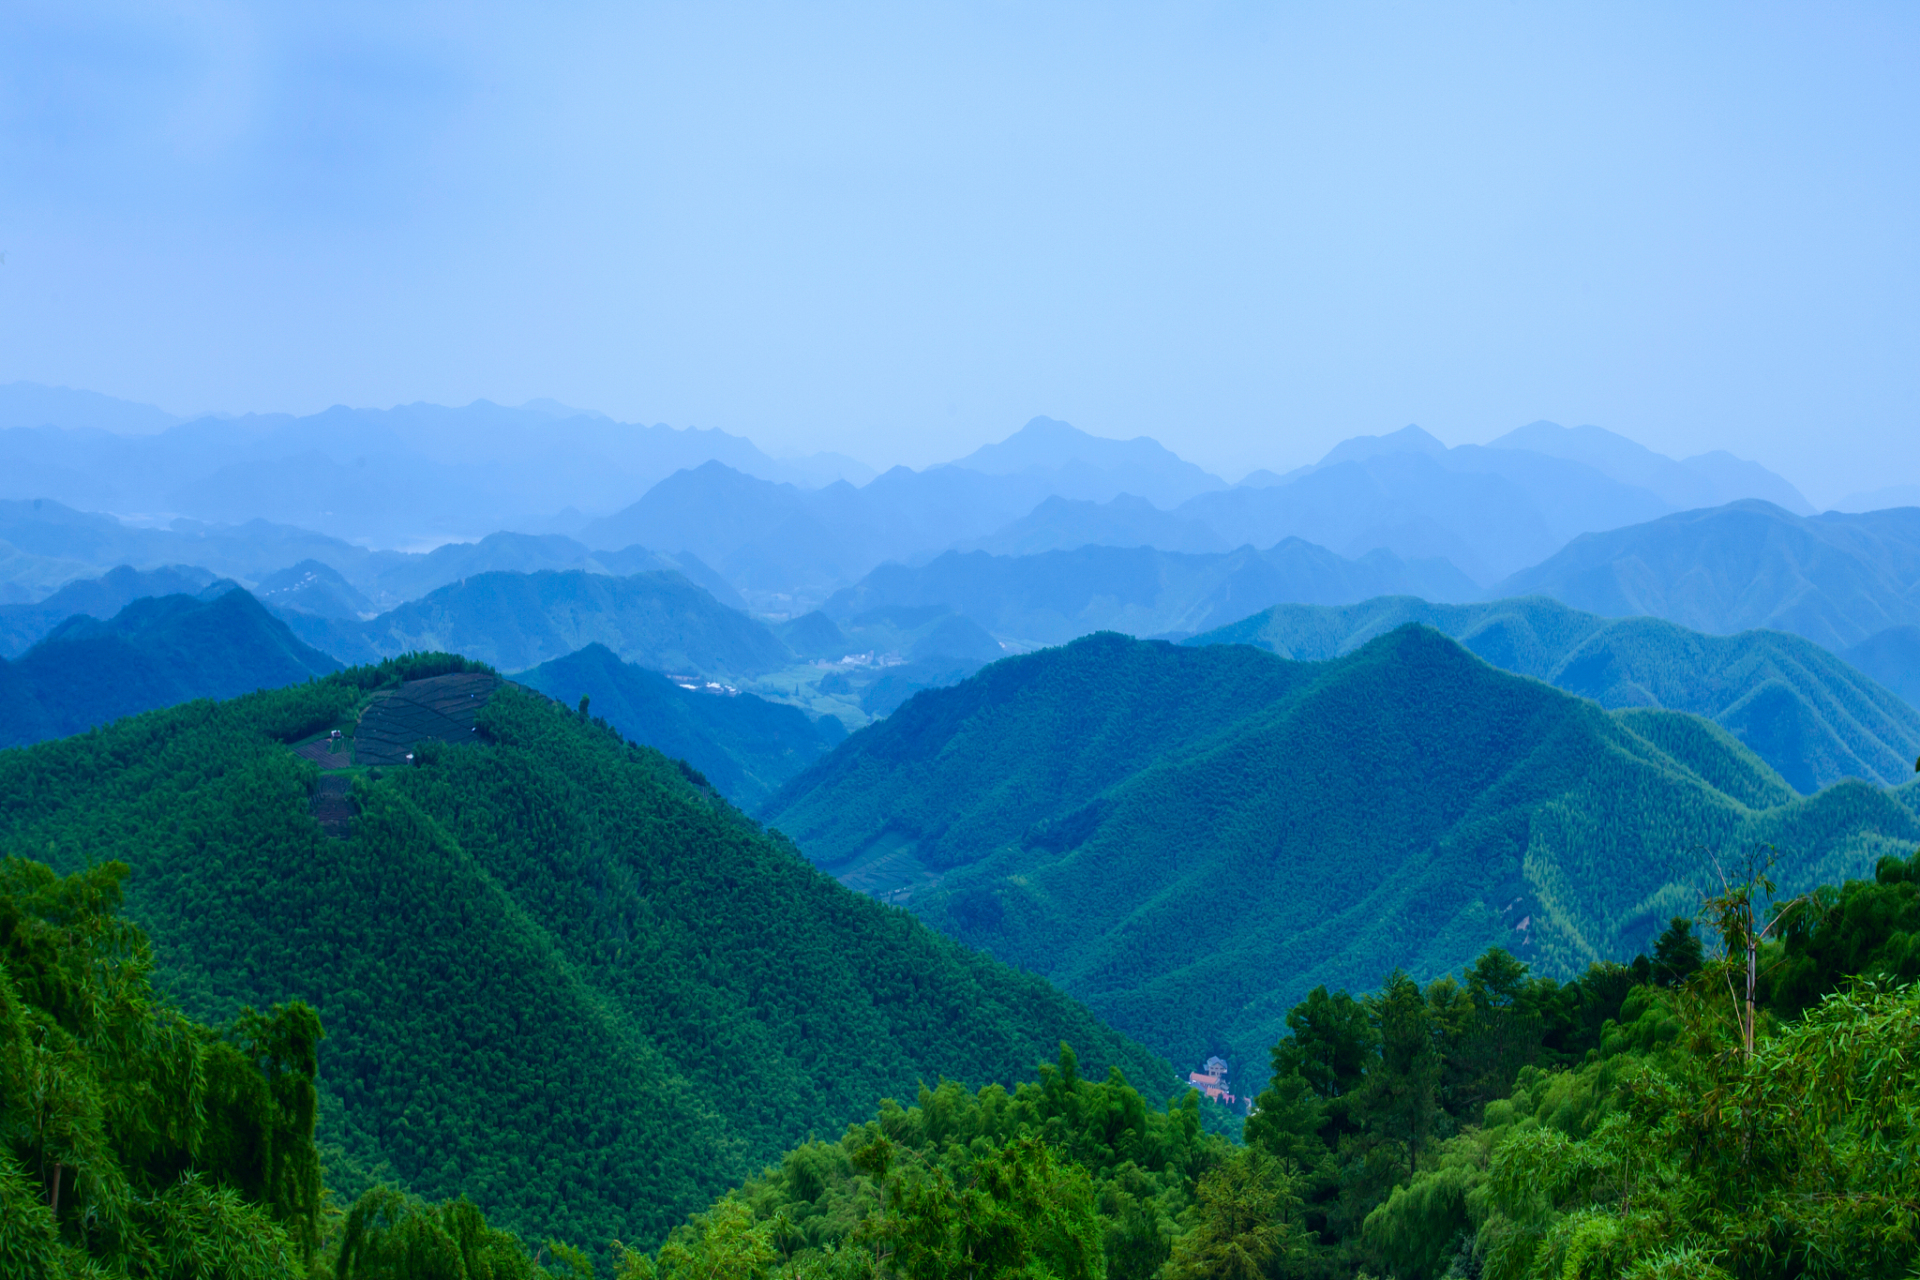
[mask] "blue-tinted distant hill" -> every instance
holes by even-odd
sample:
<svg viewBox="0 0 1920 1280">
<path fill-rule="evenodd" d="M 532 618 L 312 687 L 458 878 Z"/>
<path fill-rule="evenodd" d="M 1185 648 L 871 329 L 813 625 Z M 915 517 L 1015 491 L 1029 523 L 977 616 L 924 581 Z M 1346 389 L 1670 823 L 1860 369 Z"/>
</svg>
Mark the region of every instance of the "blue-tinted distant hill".
<svg viewBox="0 0 1920 1280">
<path fill-rule="evenodd" d="M 1140 495 L 1160 508 L 1170 508 L 1198 494 L 1227 488 L 1224 481 L 1176 455 L 1148 436 L 1122 441 L 1095 437 L 1064 422 L 1039 415 L 1007 439 L 984 446 L 948 465 L 953 467 L 998 476 L 1021 476 L 1044 482 L 1049 493 L 1073 500 L 1107 501 L 1121 494 Z"/>
<path fill-rule="evenodd" d="M 1233 621 L 1278 602 L 1347 603 L 1380 594 L 1403 593 L 1441 599 L 1469 599 L 1478 593 L 1473 583 L 1443 561 L 1408 563 L 1385 551 L 1350 560 L 1295 538 L 1261 552 L 1249 547 L 1218 555 L 1178 554 L 1145 547 L 1122 548 L 1093 546 L 1026 556 L 993 556 L 984 552 L 948 553 L 920 566 L 884 565 L 828 601 L 826 613 L 844 619 L 884 606 L 946 606 L 975 620 L 996 636 L 1032 644 L 1054 644 L 1103 629 L 1144 636 L 1195 633 Z"/>
<path fill-rule="evenodd" d="M 144 572 L 122 565 L 97 578 L 74 580 L 40 601 L 28 604 L 0 605 L 0 658 L 15 658 L 66 619 L 82 614 L 98 619 L 108 619 L 141 597 L 182 594 L 197 595 L 210 588 L 223 592 L 231 583 L 217 583 L 212 573 L 194 566 L 172 565 Z"/>
<path fill-rule="evenodd" d="M 1696 850 L 1777 846 L 1784 892 L 1857 875 L 1920 841 L 1920 822 L 1886 789 L 1851 781 L 1799 798 L 1769 766 L 1708 720 L 1649 708 L 1616 712 L 1487 664 L 1433 629 L 1406 626 L 1328 663 L 1291 662 L 1245 645 L 1175 646 L 1104 634 L 996 663 L 957 687 L 924 693 L 842 744 L 778 794 L 761 815 L 847 884 L 904 903 L 942 931 L 1055 981 L 1121 1029 L 1180 1062 L 1213 1053 L 1255 1063 L 1285 1031 L 1284 1014 L 1316 984 L 1361 990 L 1398 965 L 1422 979 L 1455 970 L 1495 943 L 1556 976 L 1643 950 L 1673 915 L 1692 913 L 1713 872 Z"/>
<path fill-rule="evenodd" d="M 1651 491 L 1678 511 L 1718 506 L 1744 498 L 1759 498 L 1804 516 L 1814 514 L 1814 509 L 1792 484 L 1760 465 L 1720 450 L 1675 461 L 1621 435 L 1592 425 L 1566 428 L 1552 422 L 1536 421 L 1489 441 L 1489 448 L 1525 450 L 1584 463 L 1619 481 Z"/>
<path fill-rule="evenodd" d="M 1181 505 L 1178 515 L 1209 524 L 1232 544 L 1269 545 L 1285 537 L 1298 537 L 1351 557 L 1382 548 L 1408 559 L 1445 558 L 1483 585 L 1547 556 L 1580 532 L 1640 522 L 1672 509 L 1651 491 L 1617 481 L 1587 464 L 1528 451 L 1465 446 L 1450 449 L 1416 427 L 1387 436 L 1355 438 L 1335 448 L 1318 466 L 1283 483 L 1204 494 Z"/>
<path fill-rule="evenodd" d="M 51 424 L 0 429 L 0 498 L 47 498 L 90 510 L 174 512 L 212 523 L 244 523 L 257 517 L 306 527 L 348 540 L 391 546 L 432 538 L 470 538 L 552 517 L 566 507 L 613 510 L 675 471 L 716 458 L 744 471 L 784 480 L 790 471 L 742 438 L 722 432 L 629 424 L 550 403 L 509 407 L 479 401 L 460 407 L 414 404 L 384 410 L 337 407 L 303 417 L 275 414 L 193 419 L 138 436 Z"/>
<path fill-rule="evenodd" d="M 459 651 L 502 670 L 525 670 L 600 642 L 624 659 L 660 671 L 740 678 L 778 669 L 792 661 L 788 650 L 764 624 L 725 606 L 677 572 L 658 571 L 619 576 L 575 570 L 560 572 L 545 570 L 533 573 L 486 572 L 461 579 L 364 622 L 286 613 L 287 623 L 308 643 L 346 661 L 373 661 L 411 651 Z"/>
<path fill-rule="evenodd" d="M 232 589 L 211 599 L 174 595 L 137 599 L 106 621 L 77 615 L 59 626 L 15 662 L 0 661 L 0 748 L 71 735 L 124 716 L 200 698 L 226 698 L 258 689 L 281 687 L 341 669 L 334 659 L 304 644 L 244 590 Z"/>
<path fill-rule="evenodd" d="M 595 644 L 512 677 L 572 707 L 586 694 L 592 715 L 602 717 L 629 739 L 691 763 L 722 795 L 749 811 L 846 736 L 846 730 L 832 717 L 813 717 L 792 706 L 770 702 L 750 694 L 733 694 L 686 687 L 663 674 L 623 662 L 603 645 Z"/>
<path fill-rule="evenodd" d="M 38 601 L 68 582 L 101 575 L 122 564 L 141 571 L 193 565 L 211 574 L 250 581 L 311 558 L 344 570 L 367 561 L 373 553 L 326 534 L 260 520 L 237 526 L 212 526 L 180 519 L 164 529 L 131 526 L 109 515 L 73 509 L 52 499 L 0 500 L 0 601 L 25 603 Z"/>
<path fill-rule="evenodd" d="M 1901 624 L 1887 628 L 1840 652 L 1841 658 L 1905 699 L 1909 705 L 1920 707 L 1920 625 Z"/>
<path fill-rule="evenodd" d="M 1207 524 L 1162 510 L 1143 498 L 1123 493 L 1105 504 L 1051 496 L 1028 514 L 986 537 L 961 544 L 954 550 L 986 552 L 995 555 L 1024 555 L 1096 545 L 1118 547 L 1146 546 L 1168 551 L 1204 553 L 1231 551 L 1231 544 Z"/>
<path fill-rule="evenodd" d="M 1803 638 L 1771 630 L 1712 637 L 1654 618 L 1606 619 L 1539 597 L 1466 605 L 1439 605 L 1400 596 L 1338 607 L 1284 604 L 1191 639 L 1188 644 L 1247 643 L 1296 660 L 1318 661 L 1342 656 L 1411 621 L 1432 626 L 1495 665 L 1593 699 L 1606 708 L 1656 707 L 1695 713 L 1714 721 L 1755 752 L 1803 794 L 1852 776 L 1898 786 L 1910 778 L 1920 746 L 1920 711 L 1839 658 Z"/>
<path fill-rule="evenodd" d="M 1614 617 L 1641 615 L 1660 617 L 1698 631 L 1719 634 L 1762 628 L 1790 631 L 1838 653 L 1891 626 L 1920 623 L 1920 507 L 1802 517 L 1762 500 L 1744 500 L 1713 509 L 1684 512 L 1625 528 L 1582 536 L 1545 561 L 1510 577 L 1496 589 L 1500 596 L 1547 595 L 1584 611 Z"/>
</svg>

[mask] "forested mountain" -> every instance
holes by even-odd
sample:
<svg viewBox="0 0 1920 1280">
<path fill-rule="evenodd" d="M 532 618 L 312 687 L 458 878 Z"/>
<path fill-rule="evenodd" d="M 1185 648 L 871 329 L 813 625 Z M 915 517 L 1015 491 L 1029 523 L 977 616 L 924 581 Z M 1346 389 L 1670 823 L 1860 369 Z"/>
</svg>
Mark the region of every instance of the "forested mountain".
<svg viewBox="0 0 1920 1280">
<path fill-rule="evenodd" d="M 812 1130 L 828 1132 L 921 1081 L 1013 1082 L 1068 1040 L 1097 1073 L 1117 1065 L 1156 1098 L 1174 1086 L 1170 1069 L 1043 982 L 949 942 L 903 913 L 845 890 L 692 781 L 683 767 L 535 693 L 505 684 L 479 707 L 470 743 L 417 745 L 412 767 L 319 771 L 331 728 L 355 737 L 359 710 L 400 683 L 466 666 L 461 660 L 415 658 L 221 703 L 198 702 L 120 721 L 96 733 L 0 753 L 0 853 L 30 854 L 70 870 L 117 859 L 128 864 L 127 912 L 151 934 L 160 986 L 201 1019 L 301 998 L 322 1018 L 319 1111 L 330 1186 L 350 1196 L 378 1174 L 436 1199 L 464 1193 L 498 1221 L 535 1238 L 643 1243 Z M 336 839 L 314 814 L 344 793 L 348 835 Z"/>
<path fill-rule="evenodd" d="M 572 706 L 587 698 L 593 715 L 604 719 L 625 738 L 691 764 L 712 786 L 738 806 L 750 810 L 846 736 L 846 728 L 830 716 L 813 717 L 793 706 L 771 702 L 750 694 L 728 694 L 680 683 L 662 674 L 622 661 L 602 644 L 594 644 L 516 675 L 514 680 Z"/>
<path fill-rule="evenodd" d="M 104 622 L 81 614 L 68 619 L 16 661 L 0 660 L 0 748 L 78 733 L 126 715 L 196 699 L 226 698 L 257 689 L 280 687 L 338 670 L 339 662 L 301 642 L 244 590 L 230 589 L 208 600 L 183 594 L 138 599 Z"/>
<path fill-rule="evenodd" d="M 171 565 L 144 572 L 122 565 L 100 577 L 73 581 L 36 603 L 0 605 L 0 658 L 14 658 L 70 617 L 81 614 L 106 620 L 141 597 L 185 594 L 196 595 L 215 585 L 214 575 L 203 569 L 184 565 Z"/>
<path fill-rule="evenodd" d="M 1607 616 L 1650 615 L 1716 635 L 1761 628 L 1794 632 L 1838 653 L 1893 625 L 1920 623 L 1920 507 L 1800 517 L 1764 501 L 1745 500 L 1708 510 L 1684 512 L 1627 528 L 1582 536 L 1548 559 L 1505 580 L 1495 595 L 1548 595 L 1579 609 Z"/>
<path fill-rule="evenodd" d="M 1280 601 L 1343 603 L 1381 594 L 1403 593 L 1441 599 L 1470 599 L 1477 593 L 1472 583 L 1443 561 L 1405 562 L 1383 551 L 1350 560 L 1291 538 L 1263 552 L 1247 547 L 1221 555 L 1183 555 L 1142 547 L 1122 548 L 1091 546 L 1027 556 L 993 556 L 984 552 L 948 553 L 920 566 L 885 565 L 830 599 L 823 611 L 835 618 L 851 617 L 881 607 L 945 605 L 971 618 L 998 636 L 1048 645 L 1107 628 L 1136 635 L 1189 634 L 1225 624 Z"/>
<path fill-rule="evenodd" d="M 1607 708 L 1660 707 L 1703 715 L 1731 733 L 1804 794 L 1851 776 L 1897 785 L 1910 779 L 1920 748 L 1920 711 L 1825 650 L 1800 637 L 1770 630 L 1710 637 L 1655 618 L 1606 619 L 1539 597 L 1466 605 L 1435 605 L 1406 596 L 1335 607 L 1284 604 L 1191 639 L 1188 644 L 1249 643 L 1291 659 L 1314 661 L 1341 656 L 1410 621 L 1447 633 L 1488 662 L 1595 700 Z"/>
<path fill-rule="evenodd" d="M 1329 663 L 1292 662 L 1245 646 L 1178 647 L 1105 634 L 994 664 L 962 685 L 925 694 L 850 739 L 780 792 L 762 813 L 847 884 L 905 902 L 940 929 L 1050 978 L 1126 1032 L 1183 1063 L 1217 1052 L 1244 1062 L 1280 1037 L 1284 1011 L 1317 983 L 1356 986 L 1397 965 L 1424 976 L 1455 969 L 1488 944 L 1506 945 L 1549 975 L 1571 976 L 1593 960 L 1629 955 L 1693 901 L 1709 868 L 1702 850 L 1778 845 L 1783 885 L 1836 880 L 1920 839 L 1920 822 L 1886 791 L 1851 781 L 1799 799 L 1776 773 L 1711 722 L 1673 711 L 1615 711 L 1490 666 L 1432 629 L 1407 626 Z"/>
<path fill-rule="evenodd" d="M 463 648 L 481 660 L 509 671 L 531 667 L 600 642 L 622 658 L 659 671 L 741 677 L 777 669 L 792 660 L 785 647 L 763 624 L 725 606 L 676 571 L 652 571 L 620 576 L 574 570 L 527 573 L 489 572 L 459 580 L 365 622 L 285 614 L 294 631 L 316 647 L 349 661 L 370 661 L 411 651 Z"/>
</svg>

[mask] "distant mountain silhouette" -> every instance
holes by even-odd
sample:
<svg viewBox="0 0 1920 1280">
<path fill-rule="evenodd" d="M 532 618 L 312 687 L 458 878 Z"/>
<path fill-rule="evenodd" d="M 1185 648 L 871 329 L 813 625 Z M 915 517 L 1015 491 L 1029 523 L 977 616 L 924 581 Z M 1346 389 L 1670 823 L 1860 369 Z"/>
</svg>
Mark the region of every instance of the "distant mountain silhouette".
<svg viewBox="0 0 1920 1280">
<path fill-rule="evenodd" d="M 1171 507 L 1200 493 L 1226 488 L 1225 481 L 1182 459 L 1148 436 L 1121 441 L 1092 436 L 1066 423 L 1042 416 L 1033 418 L 1011 437 L 982 447 L 947 465 L 991 475 L 1022 475 L 1045 479 L 1052 494 L 1072 499 L 1106 501 L 1125 493 L 1140 495 L 1159 506 Z"/>
<path fill-rule="evenodd" d="M 1547 595 L 1582 610 L 1606 616 L 1650 615 L 1715 635 L 1766 627 L 1800 634 L 1838 654 L 1893 625 L 1920 623 L 1920 509 L 1902 508 L 1859 514 L 1832 513 L 1803 518 L 1763 500 L 1745 500 L 1706 510 L 1685 512 L 1626 528 L 1582 536 L 1544 562 L 1513 575 L 1496 588 L 1500 596 Z"/>
<path fill-rule="evenodd" d="M 792 661 L 790 653 L 765 625 L 725 606 L 677 572 L 654 571 L 620 577 L 577 570 L 529 573 L 489 572 L 466 577 L 363 623 L 286 613 L 288 624 L 307 642 L 348 662 L 371 661 L 415 650 L 458 651 L 504 671 L 519 671 L 559 658 L 597 642 L 626 660 L 661 672 L 743 677 L 778 669 Z"/>
<path fill-rule="evenodd" d="M 1320 661 L 1344 655 L 1411 621 L 1436 628 L 1495 666 L 1543 680 L 1612 709 L 1651 707 L 1699 714 L 1730 732 L 1804 795 L 1850 776 L 1897 786 L 1911 778 L 1920 743 L 1920 711 L 1834 655 L 1803 638 L 1774 630 L 1711 637 L 1655 618 L 1606 619 L 1539 597 L 1464 605 L 1439 605 L 1397 596 L 1340 607 L 1281 605 L 1188 640 L 1188 644 L 1249 643 L 1291 659 Z"/>
<path fill-rule="evenodd" d="M 943 605 L 969 617 L 1000 637 L 1035 644 L 1055 644 L 1102 629 L 1144 636 L 1190 634 L 1222 625 L 1279 602 L 1346 603 L 1381 594 L 1403 593 L 1443 599 L 1469 599 L 1478 593 L 1473 583 L 1443 562 L 1406 562 L 1382 550 L 1351 560 L 1295 538 L 1260 552 L 1249 547 L 1214 555 L 1170 553 L 1148 548 L 1089 547 L 1017 557 L 950 552 L 920 566 L 885 565 L 831 598 L 824 611 L 834 618 L 850 618 L 887 605 Z"/>
<path fill-rule="evenodd" d="M 418 404 L 380 410 L 335 407 L 310 416 L 268 415 L 195 419 L 140 437 L 66 428 L 77 416 L 0 432 L 0 498 L 47 498 L 94 510 L 179 512 L 203 521 L 241 523 L 257 518 L 292 523 L 347 539 L 403 544 L 432 536 L 478 537 L 573 505 L 602 511 L 620 506 L 673 472 L 716 457 L 743 471 L 783 480 L 790 472 L 746 440 L 723 432 L 625 424 L 549 403 L 516 409 L 479 401 L 459 408 Z"/>
<path fill-rule="evenodd" d="M 48 426 L 124 435 L 154 434 L 178 423 L 181 419 L 154 406 L 115 398 L 95 392 L 28 382 L 15 382 L 0 386 L 0 431 L 16 428 L 36 428 Z"/>
<path fill-rule="evenodd" d="M 1638 522 L 1667 512 L 1668 504 L 1646 490 L 1623 484 L 1581 463 L 1521 451 L 1468 446 L 1435 452 L 1433 438 L 1412 428 L 1391 436 L 1350 441 L 1331 452 L 1326 463 L 1288 482 L 1205 494 L 1180 506 L 1177 515 L 1209 524 L 1232 544 L 1270 545 L 1284 537 L 1298 537 L 1352 557 L 1381 548 L 1407 559 L 1445 558 L 1483 585 L 1545 557 L 1581 531 Z"/>
<path fill-rule="evenodd" d="M 980 550 L 996 555 L 1022 555 L 1094 545 L 1121 547 L 1146 546 L 1168 551 L 1191 552 L 1223 552 L 1231 549 L 1229 542 L 1207 524 L 1164 511 L 1139 496 L 1124 493 L 1103 504 L 1051 496 L 1025 516 L 987 536 L 955 546 L 958 551 Z"/>
<path fill-rule="evenodd" d="M 122 565 L 97 578 L 74 580 L 35 604 L 0 605 L 0 658 L 17 657 L 67 618 L 82 614 L 98 619 L 109 619 L 140 597 L 184 594 L 197 596 L 217 583 L 212 573 L 194 566 L 172 565 L 144 572 Z M 232 584 L 221 579 L 214 594 L 229 589 Z"/>
<path fill-rule="evenodd" d="M 400 557 L 388 553 L 360 573 L 377 599 L 388 606 L 416 598 L 461 579 L 488 572 L 582 569 L 622 576 L 644 571 L 670 571 L 682 573 L 732 608 L 746 608 L 732 587 L 691 554 L 669 556 L 638 545 L 627 545 L 616 551 L 593 552 L 585 544 L 565 535 L 495 532 L 475 542 L 447 543 L 425 554 Z"/>
<path fill-rule="evenodd" d="M 687 761 L 736 805 L 750 810 L 846 736 L 846 730 L 832 717 L 813 718 L 796 708 L 743 693 L 736 696 L 685 688 L 666 676 L 620 660 L 608 647 L 597 643 L 514 676 L 516 680 L 573 707 L 584 693 L 589 699 L 590 714 L 604 718 L 629 739 Z"/>
<path fill-rule="evenodd" d="M 278 687 L 337 670 L 340 663 L 302 643 L 247 592 L 233 588 L 208 601 L 184 594 L 137 599 L 106 621 L 79 615 L 60 625 L 15 662 L 0 661 L 0 748 L 74 734 L 117 718 L 197 698 L 228 698 L 260 688 Z"/>
<path fill-rule="evenodd" d="M 0 550 L 0 594 L 10 581 L 25 588 L 24 600 L 37 600 L 59 586 L 78 579 L 96 577 L 120 564 L 144 571 L 167 566 L 195 565 L 217 576 L 256 581 L 271 573 L 311 558 L 348 574 L 378 553 L 311 530 L 258 520 L 239 525 L 210 525 L 178 518 L 166 529 L 135 527 L 108 515 L 76 510 L 51 499 L 0 500 L 0 547 L 11 547 L 18 555 L 9 557 Z"/>
<path fill-rule="evenodd" d="M 1813 515 L 1813 508 L 1793 485 L 1758 464 L 1718 451 L 1678 461 L 1657 453 L 1625 437 L 1596 426 L 1562 427 L 1552 422 L 1536 421 L 1495 439 L 1487 447 L 1525 450 L 1584 463 L 1619 481 L 1650 490 L 1677 511 L 1717 506 L 1744 498 L 1760 498 L 1802 515 Z"/>
</svg>

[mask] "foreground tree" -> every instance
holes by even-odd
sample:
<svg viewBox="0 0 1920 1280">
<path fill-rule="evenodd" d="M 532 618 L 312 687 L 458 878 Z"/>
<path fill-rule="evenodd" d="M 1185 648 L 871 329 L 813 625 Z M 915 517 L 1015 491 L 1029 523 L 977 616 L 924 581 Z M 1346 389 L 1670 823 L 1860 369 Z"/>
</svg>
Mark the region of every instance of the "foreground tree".
<svg viewBox="0 0 1920 1280">
<path fill-rule="evenodd" d="M 321 1189 L 314 1133 L 319 1018 L 299 1002 L 262 1015 L 249 1010 L 222 1029 L 195 1024 L 159 1000 L 151 986 L 152 957 L 142 931 L 118 917 L 127 867 L 114 862 L 63 878 L 36 862 L 0 859 L 0 1275 L 278 1278 L 307 1270 L 318 1244 Z"/>
</svg>

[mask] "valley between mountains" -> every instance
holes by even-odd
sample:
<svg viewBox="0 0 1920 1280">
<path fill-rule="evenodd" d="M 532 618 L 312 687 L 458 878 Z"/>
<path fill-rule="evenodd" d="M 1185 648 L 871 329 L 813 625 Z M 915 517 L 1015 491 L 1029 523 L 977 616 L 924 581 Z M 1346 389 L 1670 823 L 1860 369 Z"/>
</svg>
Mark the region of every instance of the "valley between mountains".
<svg viewBox="0 0 1920 1280">
<path fill-rule="evenodd" d="M 959 464 L 807 486 L 741 449 L 666 471 L 636 503 L 567 524 L 402 552 L 265 522 L 140 527 L 43 499 L 0 502 L 1 564 L 25 598 L 0 605 L 0 1076 L 0 1254 L 52 1275 L 134 1274 L 174 1242 L 215 1241 L 257 1275 L 354 1280 L 435 1274 L 540 1279 L 960 1275 L 988 1222 L 1013 1274 L 1172 1280 L 1227 1274 L 1333 1277 L 1492 1275 L 1509 1255 L 1547 1266 L 1583 1223 L 1626 1221 L 1611 1191 L 1554 1180 L 1564 1168 L 1614 1168 L 1625 1129 L 1672 1195 L 1661 1226 L 1634 1217 L 1607 1248 L 1642 1261 L 1694 1239 L 1846 1237 L 1857 1274 L 1887 1274 L 1916 1218 L 1898 1171 L 1868 1159 L 1832 1177 L 1894 1226 L 1844 1230 L 1793 1181 L 1821 1142 L 1858 1150 L 1918 1088 L 1872 1064 L 1905 1060 L 1920 969 L 1920 684 L 1920 528 L 1908 510 L 1811 514 L 1789 485 L 1736 459 L 1664 460 L 1607 434 L 1535 424 L 1501 446 L 1446 448 L 1416 429 L 1348 442 L 1313 467 L 1227 485 L 1145 441 L 1098 441 L 1044 419 Z M 1802 1155 L 1754 1166 L 1714 1100 L 1736 1086 L 1774 1101 L 1816 1096 L 1831 1124 L 1768 1139 Z M 219 475 L 179 481 L 196 500 L 244 501 Z M 1741 913 L 1765 902 L 1789 923 L 1763 938 Z"/>
</svg>

